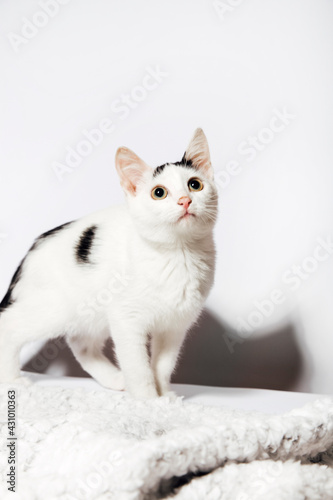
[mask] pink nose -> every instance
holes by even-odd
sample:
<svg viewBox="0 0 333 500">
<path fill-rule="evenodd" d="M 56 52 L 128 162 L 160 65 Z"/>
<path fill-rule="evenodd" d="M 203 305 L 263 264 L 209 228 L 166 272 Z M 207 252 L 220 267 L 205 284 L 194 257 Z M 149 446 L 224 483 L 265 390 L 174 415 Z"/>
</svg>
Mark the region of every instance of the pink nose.
<svg viewBox="0 0 333 500">
<path fill-rule="evenodd" d="M 189 206 L 192 202 L 192 201 L 189 197 L 185 196 L 182 196 L 178 201 L 178 205 L 180 205 L 184 207 L 187 210 Z"/>
</svg>

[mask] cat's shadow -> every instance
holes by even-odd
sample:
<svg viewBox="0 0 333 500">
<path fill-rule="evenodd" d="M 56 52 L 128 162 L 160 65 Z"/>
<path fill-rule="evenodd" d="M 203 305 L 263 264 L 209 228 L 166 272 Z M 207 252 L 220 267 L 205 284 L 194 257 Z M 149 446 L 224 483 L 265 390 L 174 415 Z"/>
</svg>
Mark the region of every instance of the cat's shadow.
<svg viewBox="0 0 333 500">
<path fill-rule="evenodd" d="M 268 333 L 260 336 L 252 335 L 246 340 L 240 339 L 231 328 L 219 320 L 210 312 L 205 310 L 199 322 L 190 332 L 183 348 L 176 371 L 173 377 L 173 382 L 179 383 L 226 387 L 248 387 L 283 390 L 296 390 L 303 371 L 303 355 L 299 345 L 295 329 L 291 322 Z M 50 340 L 23 368 L 23 370 L 43 373 L 81 377 L 88 376 L 75 359 L 71 351 L 63 341 Z M 113 360 L 112 342 L 106 348 L 107 355 Z"/>
</svg>

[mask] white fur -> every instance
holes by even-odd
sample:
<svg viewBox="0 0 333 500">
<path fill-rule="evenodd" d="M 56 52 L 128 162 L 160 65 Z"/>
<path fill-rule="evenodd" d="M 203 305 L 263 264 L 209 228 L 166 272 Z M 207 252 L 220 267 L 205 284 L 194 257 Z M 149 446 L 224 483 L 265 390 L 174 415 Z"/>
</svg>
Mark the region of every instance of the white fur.
<svg viewBox="0 0 333 500">
<path fill-rule="evenodd" d="M 65 334 L 69 344 L 82 367 L 104 386 L 121 390 L 125 388 L 138 399 L 168 394 L 170 378 L 186 333 L 199 316 L 213 281 L 215 254 L 212 234 L 217 212 L 217 197 L 206 138 L 199 128 L 186 151 L 186 159 L 196 161 L 201 146 L 200 162 L 196 163 L 196 170 L 170 164 L 154 178 L 152 169 L 125 147 L 118 150 L 116 164 L 127 199 L 127 205 L 109 208 L 80 219 L 39 243 L 26 257 L 21 278 L 13 290 L 12 296 L 15 302 L 2 313 L 0 319 L 0 381 L 11 381 L 19 377 L 18 352 L 24 343 L 34 340 L 52 338 Z M 78 263 L 75 258 L 75 247 L 83 231 L 95 224 L 97 229 L 90 257 L 91 263 Z M 111 333 L 121 371 L 102 354 L 104 343 Z M 185 211 L 178 201 L 183 195 L 193 199 L 189 209 L 195 215 L 179 220 Z M 154 200 L 150 193 L 156 185 L 163 185 L 169 192 L 164 200 Z M 199 177 L 205 185 L 200 192 L 189 192 L 188 182 L 191 177 Z M 151 336 L 151 361 L 148 355 L 146 343 Z"/>
</svg>

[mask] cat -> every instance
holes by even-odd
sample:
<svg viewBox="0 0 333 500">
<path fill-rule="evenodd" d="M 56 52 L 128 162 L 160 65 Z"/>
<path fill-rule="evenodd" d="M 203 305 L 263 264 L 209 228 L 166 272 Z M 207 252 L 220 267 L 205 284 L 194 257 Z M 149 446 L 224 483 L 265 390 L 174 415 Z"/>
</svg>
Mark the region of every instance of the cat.
<svg viewBox="0 0 333 500">
<path fill-rule="evenodd" d="M 172 395 L 169 383 L 186 333 L 199 316 L 214 280 L 215 254 L 213 231 L 218 211 L 218 198 L 207 140 L 202 129 L 196 129 L 181 161 L 162 165 L 153 169 L 128 148 L 120 147 L 116 154 L 116 167 L 126 198 L 126 205 L 108 208 L 50 230 L 37 238 L 15 273 L 8 290 L 0 305 L 0 382 L 25 381 L 20 375 L 19 356 L 20 348 L 28 341 L 54 338 L 64 335 L 76 358 L 84 369 L 102 385 L 114 390 L 127 390 L 134 398 L 143 399 Z M 110 334 L 113 340 L 120 369 L 103 354 L 104 344 Z M 150 355 L 147 348 L 150 340 Z"/>
</svg>

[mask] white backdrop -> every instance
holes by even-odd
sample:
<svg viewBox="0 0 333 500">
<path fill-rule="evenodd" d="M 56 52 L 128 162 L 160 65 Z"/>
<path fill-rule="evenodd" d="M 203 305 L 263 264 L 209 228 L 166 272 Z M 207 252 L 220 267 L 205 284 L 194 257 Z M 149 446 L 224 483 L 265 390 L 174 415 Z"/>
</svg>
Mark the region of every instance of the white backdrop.
<svg viewBox="0 0 333 500">
<path fill-rule="evenodd" d="M 114 166 L 114 153 L 120 145 L 128 146 L 152 166 L 180 159 L 195 128 L 201 126 L 208 137 L 220 195 L 220 215 L 216 231 L 218 258 L 216 282 L 207 304 L 212 319 L 228 325 L 219 345 L 233 361 L 244 345 L 287 325 L 292 326 L 302 367 L 291 389 L 331 393 L 333 389 L 333 244 L 332 92 L 333 4 L 331 0 L 293 0 L 157 1 L 19 0 L 2 0 L 0 7 L 1 100 L 0 247 L 0 296 L 4 294 L 15 268 L 35 237 L 41 232 L 100 208 L 124 201 Z M 275 361 L 282 367 L 289 348 L 280 344 Z M 243 370 L 241 364 L 232 366 L 235 372 Z"/>
</svg>

